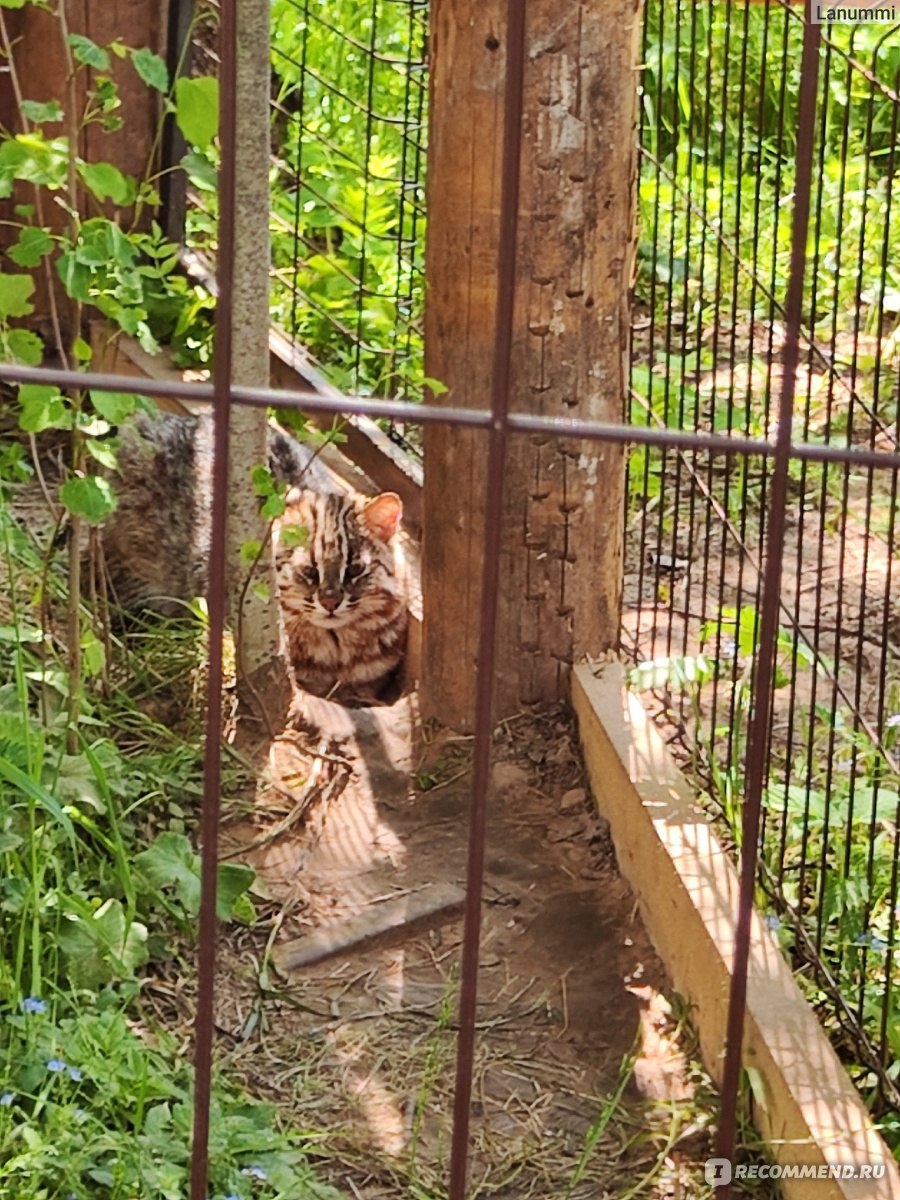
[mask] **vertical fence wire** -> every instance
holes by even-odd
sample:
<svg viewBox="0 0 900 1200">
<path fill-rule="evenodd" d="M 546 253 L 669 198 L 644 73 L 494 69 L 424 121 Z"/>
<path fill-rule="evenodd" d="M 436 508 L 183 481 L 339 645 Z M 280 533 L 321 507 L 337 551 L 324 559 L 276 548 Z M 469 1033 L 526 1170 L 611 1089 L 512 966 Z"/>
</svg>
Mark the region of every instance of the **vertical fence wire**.
<svg viewBox="0 0 900 1200">
<path fill-rule="evenodd" d="M 736 1143 L 739 1092 L 752 922 L 756 887 L 763 791 L 771 729 L 771 697 L 773 686 L 787 515 L 788 479 L 805 281 L 807 237 L 810 211 L 818 71 L 819 26 L 809 21 L 805 28 L 801 68 L 791 261 L 787 295 L 784 368 L 769 505 L 769 517 L 759 639 L 754 663 L 753 706 L 750 722 L 742 826 L 740 888 L 728 1011 L 717 1146 L 718 1156 L 733 1161 Z M 730 1181 L 724 1188 L 725 1200 L 731 1195 Z"/>
<path fill-rule="evenodd" d="M 198 991 L 195 1021 L 195 1060 L 193 1135 L 191 1151 L 191 1200 L 207 1200 L 208 1163 L 214 1023 L 217 920 L 218 839 L 222 736 L 223 647 L 225 630 L 226 552 L 229 435 L 232 376 L 232 344 L 236 174 L 236 0 L 222 0 L 220 33 L 221 137 L 217 276 L 218 294 L 215 317 L 214 416 L 210 546 L 208 572 L 208 649 L 201 827 L 201 889 L 198 928 Z"/>
<path fill-rule="evenodd" d="M 491 386 L 491 412 L 485 498 L 480 624 L 477 662 L 471 804 L 462 949 L 457 1053 L 450 1166 L 449 1200 L 465 1200 L 469 1157 L 469 1131 L 475 1048 L 481 918 L 484 877 L 495 664 L 495 648 L 503 532 L 504 481 L 515 308 L 518 219 L 526 36 L 526 0 L 508 0 L 506 19 L 506 69 L 501 174 L 495 341 Z"/>
</svg>

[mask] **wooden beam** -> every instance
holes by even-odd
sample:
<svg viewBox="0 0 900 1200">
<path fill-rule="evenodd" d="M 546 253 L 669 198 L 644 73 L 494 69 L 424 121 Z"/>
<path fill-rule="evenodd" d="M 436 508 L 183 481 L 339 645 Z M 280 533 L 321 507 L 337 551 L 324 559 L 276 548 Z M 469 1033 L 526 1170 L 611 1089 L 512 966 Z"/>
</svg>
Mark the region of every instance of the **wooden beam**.
<svg viewBox="0 0 900 1200">
<path fill-rule="evenodd" d="M 465 902 L 465 892 L 453 884 L 435 883 L 420 891 L 372 905 L 344 919 L 330 921 L 312 930 L 307 936 L 278 945 L 273 950 L 273 961 L 281 974 L 343 954 L 361 952 L 377 946 L 395 945 L 429 929 L 439 928 L 460 918 Z"/>
<path fill-rule="evenodd" d="M 635 109 L 640 9 L 634 0 L 533 1 L 528 6 L 519 242 L 511 408 L 516 412 L 622 421 L 627 378 L 628 298 L 632 274 L 636 164 Z M 615 644 L 618 636 L 621 580 L 624 459 L 620 448 L 536 435 L 511 439 L 507 470 L 496 684 L 497 716 L 567 695 L 571 663 Z M 494 349 L 501 139 L 505 74 L 505 0 L 435 0 L 432 9 L 425 372 L 449 388 L 439 400 L 460 408 L 487 407 Z M 423 547 L 426 658 L 422 697 L 423 714 L 457 728 L 471 728 L 479 615 L 486 462 L 484 435 L 477 432 L 429 426 L 425 432 L 425 537 Z"/>
<path fill-rule="evenodd" d="M 105 132 L 96 120 L 82 127 L 81 119 L 88 88 L 94 86 L 95 70 L 80 68 L 74 82 L 79 155 L 87 162 L 108 162 L 140 181 L 157 170 L 156 134 L 162 111 L 162 96 L 140 79 L 130 61 L 111 54 L 108 74 L 115 82 L 122 105 L 117 113 L 125 118 L 121 129 Z M 63 24 L 54 7 L 28 4 L 21 8 L 2 10 L 13 46 L 12 62 L 24 100 L 57 101 L 68 116 L 70 108 L 68 55 Z M 104 0 L 104 4 L 84 0 L 66 0 L 63 7 L 68 33 L 85 35 L 102 47 L 116 40 L 136 49 L 147 48 L 164 56 L 167 36 L 167 5 L 143 0 Z M 50 340 L 50 289 L 52 285 L 65 337 L 69 338 L 69 303 L 55 271 L 49 277 L 42 271 L 35 272 L 35 315 L 31 322 Z M 22 117 L 10 86 L 0 87 L 0 124 L 12 133 L 24 132 Z M 34 203 L 34 187 L 19 183 L 8 200 L 0 201 L 0 218 L 18 223 L 12 207 L 19 203 Z M 69 221 L 64 209 L 45 195 L 43 216 L 46 226 L 61 232 Z M 0 225 L 0 248 L 6 248 L 18 233 L 13 225 Z M 47 137 L 63 136 L 68 133 L 66 122 L 45 124 Z M 147 230 L 155 215 L 151 206 L 144 205 L 137 225 Z M 119 210 L 122 223 L 129 224 L 132 210 Z M 114 211 L 111 204 L 101 206 L 110 216 Z"/>
<path fill-rule="evenodd" d="M 704 1061 L 714 1078 L 720 1078 L 737 915 L 738 877 L 730 859 L 639 700 L 625 688 L 621 666 L 612 663 L 574 668 L 572 695 L 587 767 L 600 813 L 609 821 L 620 870 L 636 895 L 645 925 L 678 991 L 690 1001 Z M 781 1185 L 786 1200 L 892 1200 L 900 1195 L 900 1173 L 811 1008 L 803 997 L 778 946 L 758 915 L 753 922 L 743 1053 L 752 1088 L 754 1119 L 776 1163 L 843 1167 L 877 1165 L 885 1170 L 882 1179 L 783 1179 Z"/>
</svg>

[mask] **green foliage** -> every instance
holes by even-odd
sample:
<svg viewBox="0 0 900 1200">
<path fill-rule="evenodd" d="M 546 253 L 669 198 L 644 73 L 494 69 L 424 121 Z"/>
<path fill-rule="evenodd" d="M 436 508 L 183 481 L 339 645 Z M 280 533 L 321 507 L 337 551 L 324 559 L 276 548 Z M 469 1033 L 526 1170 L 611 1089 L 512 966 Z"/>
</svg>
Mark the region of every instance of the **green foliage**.
<svg viewBox="0 0 900 1200">
<path fill-rule="evenodd" d="M 134 990 L 106 987 L 71 1004 L 63 997 L 27 995 L 0 1015 L 0 1052 L 9 1065 L 0 1094 L 0 1159 L 4 1164 L 0 1187 L 0 1200 L 17 1200 L 25 1196 L 71 1196 L 81 1200 L 101 1195 L 111 1200 L 183 1200 L 189 1189 L 189 1160 L 193 1115 L 191 1067 L 173 1038 L 158 1033 L 150 1040 L 125 1015 Z M 214 1090 L 210 1148 L 210 1195 L 217 1200 L 227 1196 L 295 1197 L 299 1200 L 338 1200 L 337 1193 L 316 1182 L 304 1160 L 305 1137 L 282 1132 L 274 1106 L 247 1102 L 220 1081 Z"/>
<path fill-rule="evenodd" d="M 424 383 L 422 333 L 424 218 L 424 96 L 416 63 L 425 60 L 425 10 L 412 22 L 405 6 L 381 0 L 363 12 L 348 0 L 315 0 L 305 21 L 291 0 L 275 0 L 272 7 L 272 69 L 276 82 L 273 144 L 278 164 L 272 171 L 272 316 L 307 348 L 338 387 L 380 395 L 421 394 Z M 215 254 L 215 152 L 188 155 L 183 164 L 202 205 L 189 213 L 188 244 Z M 302 122 L 291 106 L 303 94 Z M 350 43 L 343 32 L 353 30 Z"/>
<path fill-rule="evenodd" d="M 82 517 L 91 524 L 98 524 L 114 511 L 117 503 L 115 493 L 109 480 L 92 475 L 72 477 L 60 486 L 59 498 L 71 514 Z"/>
<path fill-rule="evenodd" d="M 780 918 L 768 917 L 783 949 L 804 964 L 807 947 L 816 945 L 842 996 L 858 1004 L 863 1024 L 877 1045 L 883 1034 L 894 1058 L 900 1050 L 900 1004 L 886 1000 L 885 981 L 889 954 L 895 953 L 895 845 L 900 818 L 900 780 L 892 772 L 881 749 L 873 744 L 843 704 L 806 709 L 798 702 L 792 714 L 795 749 L 791 754 L 775 736 L 763 796 L 764 816 L 761 852 L 764 878 L 777 879 Z M 701 654 L 667 657 L 639 664 L 629 678 L 636 689 L 664 689 L 684 696 L 692 714 L 696 775 L 704 780 L 734 844 L 741 846 L 747 736 L 752 708 L 750 673 L 759 645 L 759 612 L 751 606 L 723 608 L 719 618 L 701 629 Z M 776 691 L 816 672 L 827 681 L 835 666 L 826 658 L 813 656 L 800 637 L 783 628 L 777 631 L 774 685 Z M 709 686 L 716 683 L 720 721 L 709 727 Z M 885 735 L 888 749 L 900 733 L 899 717 L 888 720 Z M 823 999 L 815 982 L 800 974 L 813 1000 Z M 900 1081 L 900 1068 L 890 1067 L 892 1078 Z M 731 700 L 723 699 L 730 682 Z"/>
<path fill-rule="evenodd" d="M 13 610 L 16 622 L 0 626 L 0 1156 L 0 1200 L 39 1197 L 182 1200 L 189 1188 L 193 1074 L 182 1040 L 170 1037 L 142 1007 L 141 976 L 160 960 L 187 973 L 199 906 L 200 862 L 185 829 L 194 826 L 201 765 L 195 728 L 189 743 L 142 711 L 155 688 L 172 689 L 202 660 L 202 625 L 185 622 L 183 645 L 174 626 L 144 641 L 136 631 L 134 655 L 114 646 L 113 670 L 123 683 L 104 700 L 85 694 L 79 745 L 70 752 L 65 711 L 57 703 L 67 684 L 52 641 L 31 618 L 28 579 L 42 579 L 46 570 L 34 547 L 1 509 L 0 556 L 5 561 L 3 611 Z M 337 1200 L 337 1194 L 317 1182 L 307 1164 L 308 1135 L 281 1129 L 274 1107 L 247 1100 L 235 1082 L 220 1078 L 215 1084 L 210 1155 L 210 1197 L 217 1200 L 230 1196 Z M 248 894 L 255 873 L 246 866 L 227 862 L 219 867 L 217 909 L 219 920 L 253 922 L 257 918 Z M 104 643 L 87 629 L 81 644 L 89 675 L 106 668 Z M 106 397 L 111 418 L 134 408 L 135 396 Z M 52 570 L 45 576 L 51 590 L 59 583 Z M 50 403 L 49 390 L 31 401 Z"/>
<path fill-rule="evenodd" d="M 218 96 L 218 81 L 212 77 L 181 77 L 176 82 L 175 90 L 176 120 L 186 140 L 200 150 L 205 150 L 217 134 L 219 109 Z"/>
</svg>

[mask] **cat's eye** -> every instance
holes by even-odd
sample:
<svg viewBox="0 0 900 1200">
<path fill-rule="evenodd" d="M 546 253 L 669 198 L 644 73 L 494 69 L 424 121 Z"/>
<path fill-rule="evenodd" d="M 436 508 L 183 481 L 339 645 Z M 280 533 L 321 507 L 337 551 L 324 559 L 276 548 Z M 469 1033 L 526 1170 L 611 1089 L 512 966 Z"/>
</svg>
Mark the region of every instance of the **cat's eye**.
<svg viewBox="0 0 900 1200">
<path fill-rule="evenodd" d="M 347 581 L 355 581 L 361 578 L 366 572 L 366 568 L 365 564 L 357 562 L 348 565 L 345 570 L 345 577 Z"/>
<path fill-rule="evenodd" d="M 314 566 L 308 566 L 300 569 L 298 573 L 301 579 L 306 583 L 313 586 L 317 584 L 319 580 L 318 569 Z"/>
</svg>

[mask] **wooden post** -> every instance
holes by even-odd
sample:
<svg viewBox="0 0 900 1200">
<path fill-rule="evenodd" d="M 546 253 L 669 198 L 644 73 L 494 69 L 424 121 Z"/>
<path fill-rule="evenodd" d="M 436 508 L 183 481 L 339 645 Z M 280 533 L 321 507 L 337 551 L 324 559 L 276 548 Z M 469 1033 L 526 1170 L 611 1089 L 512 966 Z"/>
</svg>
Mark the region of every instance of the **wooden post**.
<svg viewBox="0 0 900 1200">
<path fill-rule="evenodd" d="M 125 120 L 121 129 L 105 133 L 96 122 L 88 125 L 79 134 L 79 154 L 86 162 L 111 162 L 124 173 L 141 180 L 154 170 L 153 154 L 158 151 L 157 132 L 162 113 L 162 97 L 139 78 L 130 62 L 112 55 L 109 74 L 117 83 L 121 104 L 116 113 Z M 69 76 L 63 26 L 54 4 L 49 9 L 30 3 L 19 9 L 2 10 L 19 86 L 24 100 L 46 101 L 57 100 L 68 115 L 69 111 Z M 65 25 L 70 33 L 87 36 L 100 46 L 119 40 L 133 48 L 146 47 L 165 57 L 167 28 L 167 5 L 143 0 L 64 0 Z M 35 326 L 48 326 L 49 286 L 53 284 L 64 325 L 69 305 L 61 284 L 54 273 L 36 272 Z M 4 128 L 16 133 L 23 131 L 21 115 L 10 82 L 0 89 L 0 122 Z M 0 202 L 0 217 L 13 219 L 13 205 L 33 201 L 33 189 L 22 183 L 9 200 Z M 69 218 L 60 206 L 47 203 L 44 216 L 48 226 L 62 231 Z M 86 83 L 96 72 L 79 71 L 76 89 L 78 119 L 83 111 Z M 0 250 L 16 237 L 16 229 L 0 225 Z M 45 125 L 46 136 L 60 136 L 68 133 L 64 123 Z M 139 224 L 147 229 L 156 215 L 150 206 L 145 206 Z"/>
<path fill-rule="evenodd" d="M 624 411 L 634 231 L 636 66 L 640 13 L 637 0 L 528 0 L 524 134 L 511 411 L 620 422 Z M 506 483 L 505 528 L 498 632 L 497 717 L 505 717 L 528 705 L 566 697 L 571 666 L 586 654 L 595 655 L 617 642 L 620 607 L 625 462 L 621 448 L 571 439 L 515 436 L 511 442 Z M 495 319 L 506 0 L 434 0 L 432 11 L 432 84 L 427 247 L 426 370 L 449 389 L 441 400 L 456 407 L 488 407 Z M 486 454 L 483 434 L 429 426 L 425 434 L 423 715 L 462 730 L 471 726 L 478 622 Z"/>
<path fill-rule="evenodd" d="M 265 388 L 269 382 L 269 203 L 268 180 L 269 150 L 269 0 L 242 0 L 237 9 L 237 61 L 235 159 L 236 191 L 235 202 L 239 233 L 235 244 L 232 335 L 234 383 Z M 267 584 L 266 590 L 250 587 L 240 549 L 247 540 L 264 540 L 267 522 L 260 516 L 259 501 L 249 478 L 254 467 L 268 462 L 266 410 L 234 405 L 231 415 L 228 516 L 228 571 L 229 617 L 236 639 L 238 692 L 245 714 L 253 714 L 258 722 L 257 735 L 281 729 L 292 691 L 287 666 L 281 651 L 280 619 L 272 558 L 268 550 L 263 553 L 254 578 Z"/>
</svg>

